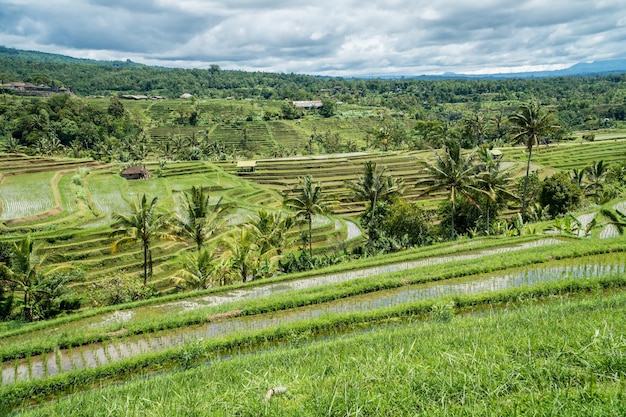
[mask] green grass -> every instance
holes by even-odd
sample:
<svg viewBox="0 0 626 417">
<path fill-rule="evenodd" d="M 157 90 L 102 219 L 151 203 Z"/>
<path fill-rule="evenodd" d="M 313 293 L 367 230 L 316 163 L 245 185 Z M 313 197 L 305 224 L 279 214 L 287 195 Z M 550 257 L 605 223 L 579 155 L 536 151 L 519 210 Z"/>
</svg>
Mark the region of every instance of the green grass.
<svg viewBox="0 0 626 417">
<path fill-rule="evenodd" d="M 294 333 L 282 346 L 254 354 L 243 354 L 206 363 L 194 369 L 135 379 L 122 384 L 75 394 L 23 414 L 27 416 L 98 416 L 115 415 L 138 416 L 166 415 L 259 416 L 380 415 L 409 416 L 470 415 L 477 416 L 528 415 L 559 415 L 578 416 L 623 415 L 626 411 L 626 364 L 624 357 L 626 325 L 622 315 L 626 304 L 626 292 L 612 295 L 594 294 L 588 297 L 556 297 L 548 304 L 524 302 L 498 313 L 488 310 L 481 314 L 454 318 L 448 324 L 436 320 L 395 322 L 362 327 L 346 335 L 326 333 L 326 340 L 307 342 L 312 333 Z M 286 393 L 264 400 L 267 390 L 281 386 L 287 387 Z M 178 355 L 203 355 L 201 345 L 192 345 Z"/>
</svg>

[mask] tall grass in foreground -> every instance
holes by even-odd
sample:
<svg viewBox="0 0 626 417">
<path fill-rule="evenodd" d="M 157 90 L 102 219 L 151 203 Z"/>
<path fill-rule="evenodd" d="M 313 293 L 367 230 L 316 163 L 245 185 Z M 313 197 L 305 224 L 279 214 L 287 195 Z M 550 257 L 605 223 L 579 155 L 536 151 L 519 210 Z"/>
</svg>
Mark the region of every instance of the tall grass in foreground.
<svg viewBox="0 0 626 417">
<path fill-rule="evenodd" d="M 399 323 L 376 328 L 376 332 L 357 333 L 302 346 L 295 340 L 289 345 L 266 353 L 241 356 L 208 364 L 186 371 L 168 373 L 74 395 L 23 414 L 27 416 L 200 416 L 321 416 L 391 415 L 398 416 L 495 416 L 516 415 L 611 416 L 626 415 L 626 321 L 624 317 L 626 293 L 608 296 L 594 295 L 587 299 L 556 298 L 550 304 L 528 305 L 511 311 L 453 318 L 448 324 L 436 319 L 421 323 Z M 265 400 L 264 395 L 272 387 L 285 386 L 288 392 Z"/>
</svg>

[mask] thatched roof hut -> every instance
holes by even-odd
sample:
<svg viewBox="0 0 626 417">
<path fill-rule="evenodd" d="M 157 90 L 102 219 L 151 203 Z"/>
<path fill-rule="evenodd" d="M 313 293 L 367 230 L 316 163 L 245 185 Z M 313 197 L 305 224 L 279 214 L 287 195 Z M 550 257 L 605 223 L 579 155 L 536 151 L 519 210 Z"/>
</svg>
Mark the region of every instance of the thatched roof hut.
<svg viewBox="0 0 626 417">
<path fill-rule="evenodd" d="M 149 170 L 145 166 L 141 165 L 135 165 L 137 166 L 132 166 L 124 170 L 119 174 L 127 180 L 144 179 L 150 179 L 152 176 Z"/>
</svg>

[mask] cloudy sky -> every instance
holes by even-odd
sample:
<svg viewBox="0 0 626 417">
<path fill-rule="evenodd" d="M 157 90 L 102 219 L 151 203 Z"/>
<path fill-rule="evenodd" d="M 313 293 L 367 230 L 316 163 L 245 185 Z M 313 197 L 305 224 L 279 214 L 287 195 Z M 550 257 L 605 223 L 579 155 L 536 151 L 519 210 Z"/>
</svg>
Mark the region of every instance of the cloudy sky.
<svg viewBox="0 0 626 417">
<path fill-rule="evenodd" d="M 0 0 L 0 46 L 62 54 L 76 57 L 106 60 L 131 60 L 141 63 L 174 67 L 205 68 L 212 63 L 228 69 L 348 76 L 440 74 L 446 72 L 469 73 L 491 73 L 564 68 L 578 62 L 626 57 L 626 5 L 620 0 L 297 0 Z"/>
</svg>

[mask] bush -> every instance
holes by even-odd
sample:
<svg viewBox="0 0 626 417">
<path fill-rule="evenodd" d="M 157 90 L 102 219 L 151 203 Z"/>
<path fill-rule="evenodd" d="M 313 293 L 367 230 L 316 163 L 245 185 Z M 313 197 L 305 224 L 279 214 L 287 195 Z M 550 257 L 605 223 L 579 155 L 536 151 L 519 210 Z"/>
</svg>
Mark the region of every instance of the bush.
<svg viewBox="0 0 626 417">
<path fill-rule="evenodd" d="M 580 203 L 582 196 L 582 191 L 579 185 L 572 182 L 566 173 L 561 172 L 549 177 L 544 180 L 539 200 L 543 207 L 548 207 L 548 213 L 553 218 L 561 214 L 564 214 L 576 208 Z"/>
</svg>

